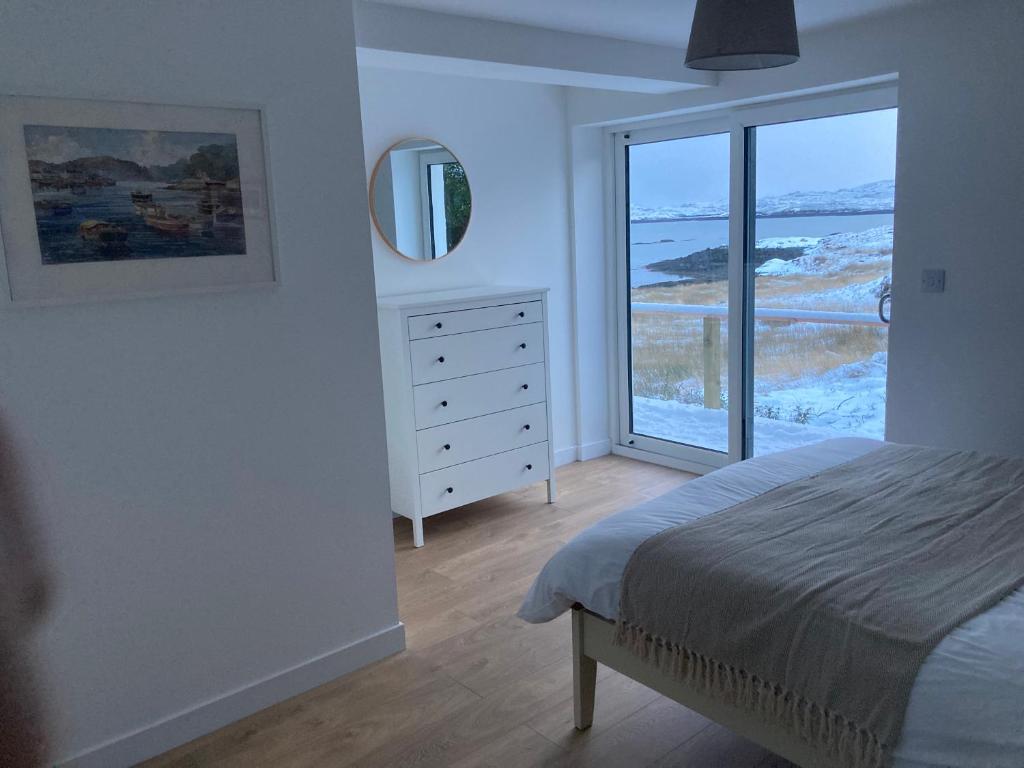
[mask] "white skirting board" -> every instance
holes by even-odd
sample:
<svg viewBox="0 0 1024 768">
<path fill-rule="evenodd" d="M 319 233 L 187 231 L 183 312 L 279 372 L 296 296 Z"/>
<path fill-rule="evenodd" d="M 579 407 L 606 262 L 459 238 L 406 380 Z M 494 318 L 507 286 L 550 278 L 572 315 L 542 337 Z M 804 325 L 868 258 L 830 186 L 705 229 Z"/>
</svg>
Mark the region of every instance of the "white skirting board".
<svg viewBox="0 0 1024 768">
<path fill-rule="evenodd" d="M 577 448 L 574 446 L 568 448 L 556 449 L 554 452 L 554 462 L 555 466 L 563 466 L 577 461 Z"/>
<path fill-rule="evenodd" d="M 554 450 L 554 462 L 556 466 L 563 466 L 578 461 L 585 461 L 606 455 L 612 452 L 611 440 L 602 440 L 580 445 L 575 445 L 568 447 Z"/>
<path fill-rule="evenodd" d="M 114 768 L 133 765 L 305 691 L 312 689 L 405 649 L 405 629 L 401 622 L 352 643 L 250 684 L 229 692 L 184 711 L 54 763 L 62 768 Z"/>
<path fill-rule="evenodd" d="M 612 447 L 610 438 L 602 440 L 583 444 L 578 447 L 577 453 L 579 461 L 585 461 L 600 457 L 611 453 Z"/>
</svg>

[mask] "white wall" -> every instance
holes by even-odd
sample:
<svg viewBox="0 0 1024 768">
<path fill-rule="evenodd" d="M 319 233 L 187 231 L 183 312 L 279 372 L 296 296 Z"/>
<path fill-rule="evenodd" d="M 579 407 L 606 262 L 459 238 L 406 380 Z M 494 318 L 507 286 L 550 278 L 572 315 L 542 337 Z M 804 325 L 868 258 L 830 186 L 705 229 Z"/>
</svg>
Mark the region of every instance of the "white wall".
<svg viewBox="0 0 1024 768">
<path fill-rule="evenodd" d="M 419 158 L 417 152 L 390 152 L 391 182 L 393 193 L 393 208 L 395 227 L 395 244 L 399 250 L 413 258 L 424 258 L 424 229 L 421 223 L 423 208 L 420 185 Z"/>
<path fill-rule="evenodd" d="M 1024 257 L 1021 223 L 1024 210 L 1024 144 L 1020 135 L 1024 117 L 1024 51 L 1024 4 L 1016 0 L 968 2 L 920 29 L 913 55 L 905 55 L 900 66 L 900 114 L 895 232 L 894 294 L 887 426 L 890 439 L 1024 455 L 1024 320 L 1021 303 Z M 945 294 L 924 294 L 919 291 L 920 270 L 929 266 L 948 270 Z"/>
<path fill-rule="evenodd" d="M 578 377 L 577 408 L 581 449 L 579 458 L 584 461 L 604 454 L 611 450 L 613 425 L 611 401 L 615 399 L 616 385 L 609 378 L 609 357 L 615 356 L 614 333 L 615 281 L 605 244 L 611 241 L 612 223 L 608 217 L 596 214 L 610 202 L 608 192 L 612 185 L 609 165 L 603 161 L 611 150 L 610 136 L 597 127 L 576 127 L 571 129 L 574 275 L 577 308 L 576 327 L 576 348 Z"/>
<path fill-rule="evenodd" d="M 569 247 L 568 154 L 563 90 L 559 87 L 361 67 L 359 71 L 367 177 L 380 154 L 398 139 L 415 136 L 433 138 L 447 146 L 465 166 L 474 202 L 471 220 L 463 243 L 447 257 L 435 262 L 413 263 L 392 253 L 376 233 L 372 234 L 377 290 L 380 295 L 476 285 L 504 284 L 549 287 L 553 429 L 557 462 L 572 461 L 576 456 L 572 307 Z"/>
<path fill-rule="evenodd" d="M 56 604 L 38 640 L 56 729 L 55 760 L 105 747 L 81 759 L 81 765 L 124 765 L 401 647 L 403 634 L 397 622 L 373 280 L 351 14 L 346 3 L 333 0 L 233 3 L 198 0 L 37 0 L 5 6 L 0 32 L 0 92 L 193 104 L 249 103 L 266 105 L 282 283 L 277 290 L 86 304 L 47 309 L 3 309 L 0 337 L 0 408 L 24 456 L 56 580 Z"/>
<path fill-rule="evenodd" d="M 679 94 L 656 96 L 573 89 L 568 94 L 569 123 L 577 140 L 574 157 L 577 180 L 601 148 L 585 125 L 631 125 L 643 119 L 688 116 L 722 106 L 831 91 L 841 84 L 879 82 L 898 75 L 900 108 L 895 229 L 894 300 L 890 345 L 887 439 L 1024 455 L 1024 409 L 1019 402 L 1024 386 L 1024 327 L 1017 309 L 1022 258 L 1019 221 L 1024 205 L 1024 155 L 1018 129 L 1024 118 L 1024 60 L 1019 47 L 1024 35 L 1024 4 L 1016 0 L 935 1 L 802 36 L 800 64 L 764 72 L 723 73 L 718 87 Z M 608 244 L 589 222 L 605 213 L 594 195 L 575 194 L 577 282 L 600 282 L 592 273 L 598 248 L 608 258 Z M 942 295 L 920 293 L 920 270 L 929 267 L 947 268 L 947 291 Z M 580 348 L 597 349 L 588 333 L 607 334 L 614 317 L 581 325 Z M 581 309 L 594 298 L 581 293 L 578 299 Z"/>
</svg>

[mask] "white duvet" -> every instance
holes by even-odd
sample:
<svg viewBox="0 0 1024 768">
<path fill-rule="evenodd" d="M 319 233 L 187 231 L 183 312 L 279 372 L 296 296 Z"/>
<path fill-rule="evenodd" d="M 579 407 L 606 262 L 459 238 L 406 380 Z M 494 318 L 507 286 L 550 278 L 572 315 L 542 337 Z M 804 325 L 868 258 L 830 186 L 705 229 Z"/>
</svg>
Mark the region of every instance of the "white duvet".
<svg viewBox="0 0 1024 768">
<path fill-rule="evenodd" d="M 927 658 L 913 687 L 900 742 L 894 752 L 894 768 L 1024 768 L 1024 588 L 950 633 Z M 518 616 L 531 623 L 550 621 L 577 603 L 610 620 L 618 617 L 620 582 L 627 563 L 635 549 L 647 538 L 669 527 L 689 522 L 763 493 L 782 484 L 814 474 L 876 449 L 881 442 L 851 438 L 832 440 L 735 464 L 694 480 L 658 498 L 600 521 L 575 537 L 545 565 L 526 597 Z"/>
</svg>

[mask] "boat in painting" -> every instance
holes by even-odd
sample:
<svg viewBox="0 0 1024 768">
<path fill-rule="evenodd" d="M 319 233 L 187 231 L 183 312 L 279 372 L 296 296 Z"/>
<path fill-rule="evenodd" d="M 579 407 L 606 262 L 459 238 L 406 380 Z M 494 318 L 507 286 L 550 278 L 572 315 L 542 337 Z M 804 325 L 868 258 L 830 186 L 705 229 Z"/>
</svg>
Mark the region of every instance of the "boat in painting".
<svg viewBox="0 0 1024 768">
<path fill-rule="evenodd" d="M 79 234 L 83 240 L 93 241 L 102 244 L 109 244 L 124 243 L 129 235 L 126 229 L 110 222 L 91 219 L 81 223 L 79 227 Z"/>
<path fill-rule="evenodd" d="M 191 228 L 191 220 L 186 216 L 168 213 L 162 206 L 148 206 L 143 213 L 146 225 L 162 233 L 178 235 L 188 234 Z"/>
</svg>

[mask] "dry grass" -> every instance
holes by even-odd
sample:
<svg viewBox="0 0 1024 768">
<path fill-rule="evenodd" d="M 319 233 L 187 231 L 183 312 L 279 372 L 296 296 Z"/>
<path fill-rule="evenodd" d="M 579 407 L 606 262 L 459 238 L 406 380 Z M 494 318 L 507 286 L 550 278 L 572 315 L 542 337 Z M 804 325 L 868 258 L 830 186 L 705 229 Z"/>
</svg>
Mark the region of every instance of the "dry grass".
<svg viewBox="0 0 1024 768">
<path fill-rule="evenodd" d="M 876 353 L 887 349 L 887 329 L 874 326 L 852 326 L 803 323 L 799 324 L 759 323 L 755 329 L 755 377 L 759 378 L 788 380 L 807 375 L 820 375 L 839 366 L 868 359 Z"/>
<path fill-rule="evenodd" d="M 876 261 L 865 263 L 852 263 L 844 267 L 843 272 L 817 275 L 771 276 L 757 276 L 755 286 L 756 304 L 760 307 L 791 307 L 810 308 L 803 304 L 794 304 L 793 300 L 812 294 L 819 294 L 858 284 L 867 284 L 889 275 L 891 271 L 890 263 Z M 708 283 L 684 283 L 660 287 L 652 286 L 635 288 L 631 292 L 632 301 L 641 302 L 699 305 L 724 305 L 728 298 L 728 286 L 726 280 Z M 874 311 L 874 307 L 823 301 L 814 306 L 815 309 L 830 311 Z"/>
<path fill-rule="evenodd" d="M 809 375 L 819 375 L 841 365 L 864 360 L 887 348 L 887 330 L 879 327 L 799 323 L 759 323 L 755 327 L 755 350 L 754 373 L 758 380 L 786 381 Z M 701 318 L 660 314 L 638 314 L 632 319 L 634 395 L 701 404 L 704 375 L 703 344 L 703 322 Z M 728 333 L 723 324 L 721 332 L 721 367 L 719 374 L 724 390 L 728 375 L 727 359 Z"/>
<path fill-rule="evenodd" d="M 755 377 L 757 381 L 785 382 L 809 375 L 819 375 L 842 365 L 868 359 L 877 352 L 887 350 L 887 329 L 869 326 L 776 322 L 757 322 L 755 329 Z M 701 404 L 704 377 L 703 320 L 699 317 L 651 313 L 634 315 L 632 322 L 634 395 Z M 756 284 L 757 305 L 763 307 L 793 307 L 795 298 L 831 291 L 851 284 L 872 282 L 888 274 L 888 264 L 875 262 L 866 264 L 851 264 L 842 274 L 758 277 Z M 727 300 L 727 282 L 637 288 L 632 291 L 632 301 L 676 304 L 723 305 Z M 727 362 L 728 335 L 723 321 L 721 333 L 721 369 L 719 373 L 724 393 L 728 375 Z M 874 308 L 824 301 L 813 308 L 831 311 L 870 311 Z M 810 307 L 803 303 L 795 305 L 805 309 Z"/>
</svg>

